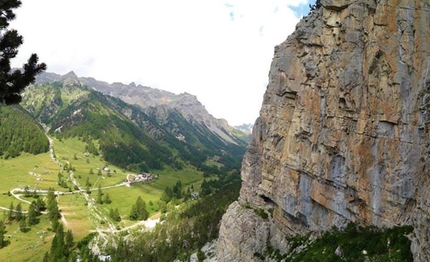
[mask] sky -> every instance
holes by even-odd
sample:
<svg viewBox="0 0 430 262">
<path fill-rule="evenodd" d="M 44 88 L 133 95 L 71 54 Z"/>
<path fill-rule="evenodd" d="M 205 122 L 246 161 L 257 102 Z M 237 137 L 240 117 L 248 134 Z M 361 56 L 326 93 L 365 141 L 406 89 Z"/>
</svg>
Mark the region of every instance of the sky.
<svg viewBox="0 0 430 262">
<path fill-rule="evenodd" d="M 293 31 L 300 18 L 308 13 L 310 0 L 150 0 L 22 0 L 22 6 L 15 10 L 17 17 L 11 24 L 10 28 L 16 29 L 24 38 L 24 43 L 19 49 L 18 55 L 12 62 L 12 66 L 20 68 L 32 53 L 37 53 L 41 62 L 45 62 L 48 67 L 47 71 L 63 75 L 73 70 L 79 77 L 89 77 L 108 82 L 134 83 L 164 90 L 177 94 L 185 92 L 196 95 L 198 99 L 214 117 L 226 119 L 232 126 L 247 123 L 254 123 L 259 114 L 265 90 L 268 83 L 268 74 L 276 45 L 282 43 Z"/>
</svg>

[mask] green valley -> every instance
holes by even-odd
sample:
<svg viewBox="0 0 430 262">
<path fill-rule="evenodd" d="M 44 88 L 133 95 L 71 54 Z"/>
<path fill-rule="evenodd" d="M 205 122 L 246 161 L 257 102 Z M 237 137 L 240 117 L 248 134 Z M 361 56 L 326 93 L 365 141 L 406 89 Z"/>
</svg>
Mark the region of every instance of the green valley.
<svg viewBox="0 0 430 262">
<path fill-rule="evenodd" d="M 159 214 L 159 200 L 166 186 L 173 187 L 177 181 L 181 180 L 184 186 L 198 188 L 203 180 L 202 172 L 191 168 L 185 168 L 181 171 L 169 170 L 163 170 L 153 182 L 133 184 L 129 187 L 124 184 L 118 187 L 108 188 L 123 183 L 129 172 L 113 165 L 109 165 L 99 157 L 93 156 L 85 156 L 85 143 L 76 138 L 59 141 L 54 139 L 53 146 L 56 158 L 52 159 L 48 153 L 36 155 L 23 154 L 19 157 L 0 161 L 1 176 L 3 181 L 0 186 L 0 206 L 8 210 L 12 202 L 15 207 L 20 202 L 24 210 L 28 210 L 28 202 L 34 201 L 34 197 L 26 197 L 17 190 L 16 197 L 8 193 L 17 188 L 21 189 L 28 188 L 30 193 L 34 190 L 46 190 L 54 187 L 58 192 L 57 202 L 60 209 L 64 226 L 71 230 L 78 241 L 93 231 L 102 230 L 107 230 L 109 222 L 114 224 L 116 230 L 133 225 L 136 221 L 130 221 L 128 215 L 135 200 L 140 196 L 146 203 L 151 216 Z M 10 252 L 16 252 L 18 247 L 22 245 L 22 238 L 31 243 L 26 248 L 26 256 L 31 257 L 37 257 L 44 254 L 40 249 L 47 250 L 54 233 L 49 231 L 51 226 L 46 215 L 42 215 L 37 226 L 24 233 L 17 230 L 17 222 L 12 222 L 6 226 L 7 233 L 5 239 L 10 243 L 0 251 L 1 261 L 12 257 Z M 72 185 L 71 173 L 80 185 L 84 185 L 88 178 L 91 184 L 88 188 L 90 192 L 89 199 L 95 199 L 100 184 L 103 194 L 109 194 L 112 202 L 108 204 L 89 203 L 83 194 L 87 194 L 86 190 L 82 193 Z M 109 209 L 118 209 L 122 218 L 122 222 L 116 222 L 109 217 Z M 113 170 L 110 174 L 103 170 L 101 174 L 89 174 L 89 169 L 100 170 L 108 167 Z M 58 177 L 59 173 L 67 183 L 68 188 L 63 188 L 58 185 Z M 68 165 L 72 165 L 74 170 L 69 173 L 63 168 Z M 3 220 L 6 221 L 8 211 L 4 211 Z M 40 198 L 45 199 L 47 194 L 40 194 Z M 17 257 L 15 261 L 22 261 L 21 257 Z M 36 261 L 41 261 L 43 257 L 39 257 Z M 41 236 L 46 239 L 40 241 Z"/>
<path fill-rule="evenodd" d="M 7 141 L 0 145 L 1 156 L 0 161 L 0 208 L 4 210 L 0 219 L 4 225 L 0 231 L 0 261 L 57 261 L 81 258 L 87 261 L 98 261 L 100 255 L 109 254 L 115 261 L 122 253 L 120 244 L 131 245 L 136 241 L 159 241 L 159 234 L 173 234 L 178 237 L 175 241 L 186 242 L 190 244 L 169 254 L 163 251 L 169 244 L 166 239 L 157 244 L 161 249 L 151 256 L 155 258 L 166 255 L 170 258 L 189 255 L 217 236 L 219 220 L 229 204 L 237 198 L 240 184 L 239 170 L 242 156 L 246 146 L 243 133 L 236 130 L 226 142 L 225 136 L 211 130 L 205 123 L 188 120 L 176 110 L 167 110 L 167 118 L 161 121 L 154 115 L 148 115 L 141 107 L 128 104 L 119 99 L 99 93 L 83 85 L 55 82 L 29 86 L 24 94 L 21 106 L 9 107 L 0 107 L 0 131 Z M 178 228 L 189 233 L 178 235 Z"/>
</svg>

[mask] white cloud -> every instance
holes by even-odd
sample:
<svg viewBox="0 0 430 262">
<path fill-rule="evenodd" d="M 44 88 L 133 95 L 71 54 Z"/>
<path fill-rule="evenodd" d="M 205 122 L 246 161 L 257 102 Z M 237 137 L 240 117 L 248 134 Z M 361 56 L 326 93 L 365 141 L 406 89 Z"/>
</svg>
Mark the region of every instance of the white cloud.
<svg viewBox="0 0 430 262">
<path fill-rule="evenodd" d="M 138 0 L 111 1 L 107 0 L 23 0 L 23 5 L 17 11 L 17 18 L 13 25 L 24 37 L 24 43 L 14 66 L 20 66 L 32 52 L 37 52 L 42 62 L 48 63 L 48 71 L 64 74 L 73 69 L 79 76 L 91 76 L 107 82 L 134 82 L 177 93 L 184 92 L 195 94 L 198 98 L 215 117 L 224 118 L 234 125 L 254 121 L 258 114 L 268 79 L 268 74 L 274 46 L 284 41 L 293 30 L 299 18 L 289 7 L 309 4 L 307 0 L 261 0 L 247 1 L 243 0 L 219 1 L 185 0 L 181 1 L 169 0 L 146 1 Z"/>
</svg>

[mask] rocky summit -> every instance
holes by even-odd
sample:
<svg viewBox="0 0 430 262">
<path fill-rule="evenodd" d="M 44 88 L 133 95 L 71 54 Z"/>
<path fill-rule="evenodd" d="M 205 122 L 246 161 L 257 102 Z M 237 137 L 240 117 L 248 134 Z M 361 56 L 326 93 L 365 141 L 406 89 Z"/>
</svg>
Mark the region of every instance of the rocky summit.
<svg viewBox="0 0 430 262">
<path fill-rule="evenodd" d="M 289 248 L 285 235 L 304 235 L 310 232 L 321 232 L 334 227 L 343 228 L 351 221 L 365 226 L 390 227 L 397 225 L 410 225 L 414 228 L 411 248 L 415 261 L 430 261 L 430 28 L 430 2 L 426 0 L 320 0 L 311 13 L 299 22 L 294 33 L 284 42 L 276 47 L 269 75 L 269 82 L 260 113 L 253 130 L 253 140 L 247 151 L 242 164 L 242 187 L 239 199 L 230 206 L 222 221 L 216 256 L 221 261 L 252 261 L 254 252 L 262 253 L 268 245 L 283 250 Z M 254 210 L 265 210 L 272 214 L 267 220 Z"/>
</svg>

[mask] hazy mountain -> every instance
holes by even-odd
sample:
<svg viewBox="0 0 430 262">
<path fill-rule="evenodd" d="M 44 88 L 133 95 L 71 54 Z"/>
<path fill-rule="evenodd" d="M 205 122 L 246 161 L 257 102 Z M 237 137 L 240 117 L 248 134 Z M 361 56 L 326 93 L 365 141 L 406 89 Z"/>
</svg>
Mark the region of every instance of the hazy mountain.
<svg viewBox="0 0 430 262">
<path fill-rule="evenodd" d="M 243 124 L 238 126 L 235 126 L 233 127 L 239 130 L 242 131 L 247 134 L 252 134 L 253 124 L 249 124 L 251 123 L 247 124 Z"/>
</svg>

